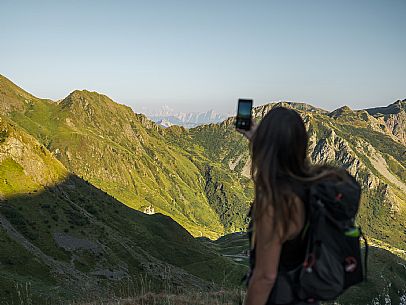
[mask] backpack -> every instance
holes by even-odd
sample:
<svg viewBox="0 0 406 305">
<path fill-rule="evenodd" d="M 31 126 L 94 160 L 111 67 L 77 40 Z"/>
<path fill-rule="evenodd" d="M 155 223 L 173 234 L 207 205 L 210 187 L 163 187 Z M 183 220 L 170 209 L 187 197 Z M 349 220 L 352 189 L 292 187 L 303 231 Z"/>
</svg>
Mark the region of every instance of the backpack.
<svg viewBox="0 0 406 305">
<path fill-rule="evenodd" d="M 333 300 L 341 294 L 349 287 L 359 283 L 366 279 L 368 245 L 360 227 L 354 225 L 359 206 L 361 190 L 360 186 L 352 176 L 346 172 L 348 179 L 342 180 L 327 178 L 313 183 L 309 188 L 309 201 L 308 218 L 304 231 L 307 230 L 307 247 L 304 263 L 291 270 L 284 270 L 280 267 L 276 281 L 268 300 L 268 304 L 293 304 L 299 302 L 313 303 L 319 300 Z M 365 241 L 364 271 L 362 265 L 360 240 L 361 236 Z M 250 257 L 253 266 L 255 258 Z"/>
</svg>

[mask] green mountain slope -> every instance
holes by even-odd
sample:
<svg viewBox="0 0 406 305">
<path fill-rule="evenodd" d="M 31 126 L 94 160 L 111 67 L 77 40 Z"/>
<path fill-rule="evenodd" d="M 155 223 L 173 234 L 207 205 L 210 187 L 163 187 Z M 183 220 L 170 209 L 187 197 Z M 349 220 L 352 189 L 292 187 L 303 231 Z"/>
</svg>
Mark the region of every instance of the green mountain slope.
<svg viewBox="0 0 406 305">
<path fill-rule="evenodd" d="M 155 288 L 169 284 L 180 289 L 207 289 L 214 283 L 233 283 L 237 284 L 244 271 L 241 266 L 220 255 L 194 238 L 183 228 L 168 217 L 160 214 L 148 215 L 129 208 L 84 180 L 68 172 L 58 160 L 42 145 L 20 128 L 2 117 L 0 123 L 0 133 L 2 137 L 0 143 L 0 188 L 2 196 L 0 202 L 0 303 L 20 302 L 21 293 L 29 294 L 29 298 L 34 304 L 55 303 L 59 300 L 106 297 L 130 282 L 135 285 L 146 278 Z"/>
<path fill-rule="evenodd" d="M 17 87 L 5 78 L 0 78 L 0 101 L 4 114 L 33 135 L 53 153 L 67 168 L 108 193 L 127 205 L 138 210 L 159 212 L 170 216 L 196 236 L 202 235 L 216 237 L 227 231 L 240 230 L 245 226 L 242 213 L 239 221 L 230 221 L 230 217 L 224 216 L 225 210 L 217 205 L 216 197 L 224 197 L 223 193 L 216 194 L 216 185 L 213 178 L 231 182 L 222 188 L 233 188 L 234 201 L 243 202 L 245 211 L 250 199 L 243 190 L 239 177 L 217 162 L 209 160 L 196 150 L 188 151 L 173 142 L 172 135 L 143 116 L 135 114 L 129 107 L 115 103 L 107 97 L 94 92 L 82 91 L 75 91 L 58 103 L 36 98 Z"/>
</svg>

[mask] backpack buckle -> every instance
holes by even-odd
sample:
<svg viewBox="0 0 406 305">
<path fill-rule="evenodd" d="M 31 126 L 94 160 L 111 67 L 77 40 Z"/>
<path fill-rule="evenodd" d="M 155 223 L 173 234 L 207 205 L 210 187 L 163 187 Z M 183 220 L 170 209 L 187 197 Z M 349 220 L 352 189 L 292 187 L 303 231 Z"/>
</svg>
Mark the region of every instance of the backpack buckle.
<svg viewBox="0 0 406 305">
<path fill-rule="evenodd" d="M 357 262 L 356 258 L 352 256 L 349 256 L 345 258 L 345 271 L 348 273 L 354 272 L 357 267 Z"/>
<path fill-rule="evenodd" d="M 316 259 L 314 253 L 310 253 L 303 263 L 303 267 L 304 267 L 307 273 L 311 273 L 312 272 L 312 268 L 314 265 L 316 261 Z"/>
</svg>

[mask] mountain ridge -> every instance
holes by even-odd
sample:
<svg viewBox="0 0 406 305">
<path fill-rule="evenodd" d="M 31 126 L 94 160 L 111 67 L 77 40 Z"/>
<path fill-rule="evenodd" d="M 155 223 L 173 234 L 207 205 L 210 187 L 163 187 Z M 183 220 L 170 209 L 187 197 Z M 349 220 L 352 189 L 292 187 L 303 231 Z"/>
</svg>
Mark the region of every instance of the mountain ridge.
<svg viewBox="0 0 406 305">
<path fill-rule="evenodd" d="M 162 167 L 173 168 L 173 161 L 161 161 L 172 154 L 165 147 L 169 148 L 200 176 L 200 192 L 207 208 L 207 212 L 220 214 L 214 231 L 223 232 L 218 225 L 229 227 L 233 222 L 233 216 L 224 217 L 224 208 L 220 208 L 218 204 L 231 208 L 231 202 L 238 202 L 219 193 L 220 189 L 207 191 L 207 187 L 216 188 L 223 184 L 219 179 L 231 182 L 226 193 L 232 190 L 231 185 L 238 185 L 239 193 L 248 196 L 253 192 L 244 193 L 243 188 L 249 185 L 237 176 L 249 176 L 248 154 L 244 142 L 232 129 L 233 117 L 218 124 L 205 125 L 187 130 L 169 128 L 165 130 L 142 115 L 135 114 L 129 107 L 116 103 L 104 95 L 85 90 L 80 91 L 76 90 L 61 102 L 56 104 L 42 99 L 36 99 L 35 104 L 23 104 L 26 111 L 23 115 L 19 112 L 5 112 L 14 120 L 30 131 L 72 171 L 76 172 L 110 192 L 128 205 L 142 210 L 154 206 L 159 198 L 147 200 L 141 196 L 135 197 L 129 192 L 138 192 L 135 181 L 145 182 L 144 176 L 132 172 L 131 168 L 123 165 L 116 169 L 104 159 L 113 160 L 119 151 L 120 158 L 128 159 L 131 154 L 136 165 L 139 159 L 149 168 L 150 182 L 158 186 L 160 182 L 150 169 Z M 385 119 L 375 111 L 354 110 L 346 106 L 341 107 L 331 112 L 303 103 L 287 102 L 277 102 L 255 107 L 253 111 L 254 117 L 259 118 L 263 116 L 274 107 L 282 106 L 294 108 L 301 113 L 309 130 L 311 155 L 314 161 L 321 162 L 328 160 L 345 164 L 354 175 L 358 175 L 364 185 L 371 189 L 378 189 L 382 179 L 390 186 L 384 193 L 392 210 L 402 209 L 405 192 L 405 151 L 402 137 L 406 128 L 398 118 L 402 119 L 404 101 L 399 100 L 387 106 L 391 109 L 395 106 L 401 110 L 395 114 L 391 113 Z M 176 213 L 170 206 L 175 202 L 164 198 L 163 206 L 166 212 L 156 205 L 153 210 L 161 211 L 174 217 L 186 226 L 185 220 L 191 224 L 199 221 L 181 206 Z M 247 196 L 241 201 L 249 203 L 239 205 L 237 215 L 244 215 L 250 203 Z M 219 171 L 214 176 L 219 182 L 211 183 L 207 174 L 212 170 Z M 105 166 L 94 171 L 98 167 L 94 164 L 95 152 L 99 155 L 98 160 Z M 227 170 L 237 174 L 232 177 L 238 184 L 233 183 L 227 176 Z M 243 217 L 239 216 L 239 228 L 244 229 Z M 225 141 L 228 151 L 225 156 L 221 151 Z M 181 179 L 187 173 L 186 169 L 177 174 Z M 170 196 L 178 194 L 183 202 L 185 197 L 180 191 Z M 145 202 L 134 206 L 134 198 Z M 79 142 L 65 146 L 76 137 Z M 197 224 L 194 235 L 201 234 Z M 77 105 L 67 111 L 65 105 Z M 129 173 L 123 181 L 123 170 Z M 47 113 L 46 117 L 36 117 L 42 113 Z M 189 213 L 184 220 L 180 220 L 185 213 Z M 157 155 L 157 144 L 162 153 Z M 204 164 L 208 162 L 215 162 L 208 167 Z M 351 138 L 352 133 L 357 134 L 357 138 Z M 143 188 L 149 193 L 152 188 Z M 108 187 L 104 181 L 111 181 Z M 204 130 L 212 130 L 210 135 Z M 93 150 L 93 154 L 83 155 Z M 106 158 L 106 152 L 112 156 Z M 123 185 L 126 190 L 123 197 Z"/>
<path fill-rule="evenodd" d="M 380 107 L 374 107 L 365 109 L 368 113 L 373 114 L 379 114 L 377 113 L 384 114 L 396 114 L 403 110 L 406 111 L 406 99 L 400 100 L 400 99 L 386 106 Z"/>
</svg>

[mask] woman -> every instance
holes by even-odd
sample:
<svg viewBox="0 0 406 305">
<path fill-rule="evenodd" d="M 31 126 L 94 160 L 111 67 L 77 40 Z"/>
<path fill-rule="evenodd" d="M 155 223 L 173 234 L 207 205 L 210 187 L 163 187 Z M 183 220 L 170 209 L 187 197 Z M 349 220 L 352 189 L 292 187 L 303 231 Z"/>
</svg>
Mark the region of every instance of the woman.
<svg viewBox="0 0 406 305">
<path fill-rule="evenodd" d="M 308 138 L 305 126 L 299 114 L 294 110 L 282 107 L 275 107 L 262 120 L 258 126 L 254 125 L 250 131 L 238 130 L 250 140 L 252 163 L 251 171 L 255 186 L 255 197 L 251 212 L 253 226 L 251 236 L 251 271 L 245 303 L 247 305 L 258 305 L 271 304 L 271 295 L 273 287 L 278 276 L 278 271 L 296 267 L 303 262 L 306 249 L 306 236 L 305 231 L 307 204 L 306 184 L 330 175 L 339 174 L 339 170 L 311 167 L 308 161 L 307 154 Z"/>
</svg>

